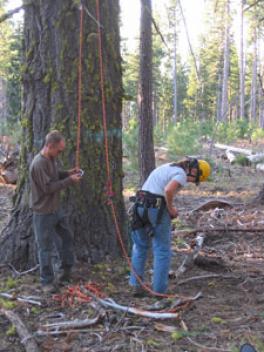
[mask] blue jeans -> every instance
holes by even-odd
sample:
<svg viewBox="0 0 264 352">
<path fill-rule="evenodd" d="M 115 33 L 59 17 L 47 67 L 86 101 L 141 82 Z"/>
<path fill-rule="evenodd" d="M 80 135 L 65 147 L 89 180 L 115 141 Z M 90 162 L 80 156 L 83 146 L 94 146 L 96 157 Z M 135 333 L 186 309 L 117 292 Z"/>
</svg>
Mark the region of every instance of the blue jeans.
<svg viewBox="0 0 264 352">
<path fill-rule="evenodd" d="M 67 219 L 63 212 L 60 210 L 53 213 L 47 214 L 43 214 L 33 213 L 33 224 L 36 242 L 37 242 L 38 253 L 40 268 L 40 283 L 45 284 L 52 283 L 54 279 L 54 273 L 52 259 L 54 245 L 59 254 L 61 262 L 61 269 L 70 269 L 74 263 L 73 244 L 73 237 L 69 227 Z"/>
<path fill-rule="evenodd" d="M 166 293 L 168 286 L 168 275 L 170 266 L 171 254 L 171 219 L 166 208 L 164 209 L 160 224 L 156 224 L 157 221 L 158 209 L 154 208 L 148 208 L 148 216 L 154 231 L 154 236 L 150 237 L 146 232 L 148 232 L 143 228 L 132 231 L 133 248 L 132 249 L 132 266 L 134 270 L 142 279 L 144 282 L 144 272 L 148 249 L 152 242 L 152 247 L 154 260 L 153 267 L 153 291 L 160 293 Z M 132 270 L 130 277 L 130 285 L 135 286 L 139 286 L 135 275 Z M 143 208 L 138 208 L 138 213 L 141 217 L 143 214 Z"/>
</svg>

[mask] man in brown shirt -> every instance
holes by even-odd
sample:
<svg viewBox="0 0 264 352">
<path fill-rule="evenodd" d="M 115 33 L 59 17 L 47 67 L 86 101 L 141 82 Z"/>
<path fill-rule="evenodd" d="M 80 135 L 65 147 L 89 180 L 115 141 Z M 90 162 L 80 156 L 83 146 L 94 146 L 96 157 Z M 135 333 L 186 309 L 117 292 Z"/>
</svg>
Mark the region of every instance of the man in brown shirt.
<svg viewBox="0 0 264 352">
<path fill-rule="evenodd" d="M 73 248 L 73 237 L 71 232 L 65 215 L 59 206 L 59 195 L 60 191 L 75 183 L 79 183 L 81 176 L 79 170 L 75 169 L 67 171 L 59 171 L 57 164 L 56 159 L 61 152 L 65 149 L 65 141 L 61 133 L 55 130 L 49 133 L 45 139 L 45 144 L 42 150 L 34 158 L 30 167 L 31 191 L 31 207 L 33 211 L 33 226 L 38 249 L 40 268 L 40 279 L 44 292 L 51 292 L 55 290 L 54 281 L 54 273 L 52 263 L 52 254 L 54 243 L 57 248 L 61 261 L 61 267 L 63 271 L 60 280 L 69 279 L 71 269 L 74 261 Z"/>
</svg>

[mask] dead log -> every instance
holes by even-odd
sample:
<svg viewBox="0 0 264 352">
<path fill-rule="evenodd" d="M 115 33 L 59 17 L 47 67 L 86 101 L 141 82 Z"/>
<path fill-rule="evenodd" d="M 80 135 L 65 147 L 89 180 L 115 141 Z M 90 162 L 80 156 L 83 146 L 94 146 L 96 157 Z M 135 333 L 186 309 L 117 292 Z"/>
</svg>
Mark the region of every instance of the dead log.
<svg viewBox="0 0 264 352">
<path fill-rule="evenodd" d="M 225 154 L 230 163 L 233 163 L 235 161 L 236 157 L 234 153 L 232 153 L 229 149 L 227 150 L 226 150 Z"/>
<path fill-rule="evenodd" d="M 178 279 L 180 275 L 181 275 L 189 269 L 193 264 L 199 253 L 201 249 L 205 238 L 203 233 L 198 233 L 195 239 L 195 245 L 192 253 L 185 256 L 183 262 L 175 272 L 170 271 L 169 276 L 171 278 L 173 278 Z"/>
<path fill-rule="evenodd" d="M 0 312 L 1 314 L 5 315 L 8 320 L 16 327 L 16 330 L 21 340 L 21 343 L 24 345 L 26 352 L 40 352 L 40 351 L 32 335 L 27 328 L 18 315 L 11 311 L 3 309 L 1 309 Z"/>
<path fill-rule="evenodd" d="M 9 154 L 3 155 L 1 152 L 0 169 L 0 173 L 1 179 L 5 180 L 4 181 L 3 183 L 11 184 L 15 184 L 17 181 L 18 177 L 18 173 L 17 169 L 18 163 L 19 154 L 18 151 L 14 151 L 12 154 L 8 155 Z"/>
<path fill-rule="evenodd" d="M 231 152 L 241 154 L 247 155 L 251 155 L 253 154 L 252 150 L 248 149 L 245 149 L 234 147 L 231 146 L 218 143 L 214 144 L 215 147 L 222 150 L 229 150 Z"/>
<path fill-rule="evenodd" d="M 264 165 L 262 162 L 261 164 L 257 164 L 256 167 L 257 170 L 264 171 Z"/>
<path fill-rule="evenodd" d="M 258 153 L 254 155 L 251 155 L 247 156 L 247 159 L 253 163 L 259 163 L 264 161 L 264 153 Z"/>
<path fill-rule="evenodd" d="M 226 201 L 226 200 L 217 199 L 213 199 L 208 201 L 207 201 L 203 203 L 193 210 L 192 211 L 192 212 L 201 211 L 206 211 L 217 208 L 231 208 L 233 207 L 232 203 Z"/>
<path fill-rule="evenodd" d="M 17 169 L 8 169 L 4 170 L 1 174 L 1 175 L 5 181 L 5 183 L 10 184 L 16 184 L 18 177 Z"/>
</svg>

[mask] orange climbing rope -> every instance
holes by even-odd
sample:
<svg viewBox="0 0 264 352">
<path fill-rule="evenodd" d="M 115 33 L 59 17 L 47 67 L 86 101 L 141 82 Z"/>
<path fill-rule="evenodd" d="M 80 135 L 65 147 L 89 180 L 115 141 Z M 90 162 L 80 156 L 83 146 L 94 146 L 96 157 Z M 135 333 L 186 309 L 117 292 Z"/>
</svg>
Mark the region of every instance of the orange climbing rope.
<svg viewBox="0 0 264 352">
<path fill-rule="evenodd" d="M 121 247 L 124 256 L 130 268 L 133 272 L 141 286 L 149 293 L 154 296 L 168 298 L 177 297 L 177 295 L 171 295 L 154 292 L 151 288 L 147 286 L 137 274 L 134 270 L 125 247 L 121 232 L 120 227 L 118 222 L 116 209 L 111 196 L 113 195 L 112 184 L 112 180 L 110 171 L 109 148 L 108 138 L 107 131 L 107 117 L 106 112 L 105 93 L 103 56 L 102 49 L 102 34 L 100 22 L 100 0 L 96 0 L 96 15 L 97 23 L 98 45 L 99 56 L 100 72 L 100 79 L 102 106 L 103 127 L 104 131 L 105 157 L 106 164 L 107 168 L 107 185 L 108 195 L 110 195 L 108 203 L 110 205 L 116 231 L 117 237 Z"/>
<path fill-rule="evenodd" d="M 133 268 L 133 267 L 125 247 L 120 228 L 116 209 L 113 200 L 113 195 L 114 197 L 112 179 L 110 167 L 109 146 L 108 138 L 106 105 L 105 90 L 104 63 L 103 64 L 102 34 L 100 20 L 100 0 L 96 0 L 96 16 L 97 26 L 98 48 L 99 55 L 100 77 L 100 83 L 102 107 L 102 116 L 103 124 L 104 142 L 105 158 L 107 178 L 107 183 L 106 187 L 108 199 L 108 204 L 111 208 L 111 211 L 116 233 L 118 241 L 119 242 L 124 256 L 131 270 L 135 275 L 138 281 L 143 288 L 153 296 L 168 298 L 180 297 L 177 295 L 171 295 L 154 292 L 151 288 L 147 286 L 137 274 Z M 83 5 L 81 5 L 80 18 L 80 46 L 79 55 L 78 78 L 78 115 L 77 136 L 76 159 L 76 167 L 80 168 L 80 142 L 81 120 L 81 114 L 82 106 L 81 102 L 82 88 L 82 66 L 83 44 Z"/>
</svg>

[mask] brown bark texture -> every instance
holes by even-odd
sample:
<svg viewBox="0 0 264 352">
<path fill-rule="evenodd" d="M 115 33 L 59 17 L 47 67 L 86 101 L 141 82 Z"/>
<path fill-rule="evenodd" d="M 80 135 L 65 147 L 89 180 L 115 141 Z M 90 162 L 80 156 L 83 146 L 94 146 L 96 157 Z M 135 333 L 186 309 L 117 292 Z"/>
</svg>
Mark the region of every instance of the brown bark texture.
<svg viewBox="0 0 264 352">
<path fill-rule="evenodd" d="M 22 65 L 22 79 L 23 89 L 21 122 L 23 127 L 23 139 L 19 172 L 20 176 L 11 219 L 1 236 L 0 256 L 2 261 L 11 262 L 19 268 L 29 267 L 36 262 L 36 251 L 31 221 L 32 215 L 29 205 L 30 187 L 28 173 L 30 163 L 43 144 L 45 135 L 52 129 L 57 129 L 63 132 L 66 139 L 66 150 L 62 157 L 62 163 L 65 169 L 73 168 L 75 161 L 77 122 L 77 90 L 80 20 L 79 2 L 68 0 L 37 0 L 25 8 L 24 43 L 24 61 Z M 84 0 L 85 11 L 84 16 L 84 42 L 82 63 L 83 67 L 82 80 L 82 107 L 81 148 L 80 162 L 85 174 L 80 184 L 62 192 L 62 205 L 69 216 L 70 225 L 74 232 L 76 254 L 77 258 L 96 263 L 108 255 L 113 257 L 119 253 L 114 224 L 110 207 L 108 203 L 106 165 L 101 98 L 97 22 L 89 16 L 88 11 L 95 19 L 96 15 L 96 0 Z M 122 96 L 120 42 L 119 33 L 119 3 L 115 0 L 100 0 L 100 7 L 105 84 L 107 123 L 107 133 L 109 145 L 110 169 L 114 192 L 113 201 L 117 210 L 117 218 L 123 234 L 125 214 L 122 193 L 122 165 L 121 102 Z"/>
<path fill-rule="evenodd" d="M 139 129 L 139 155 L 140 177 L 140 183 L 143 184 L 143 183 L 150 173 L 155 167 L 155 160 L 153 138 L 153 122 L 152 99 L 152 37 L 151 0 L 141 0 L 141 13 L 140 36 L 140 75 L 138 95 L 139 120 L 140 124 Z"/>
</svg>

